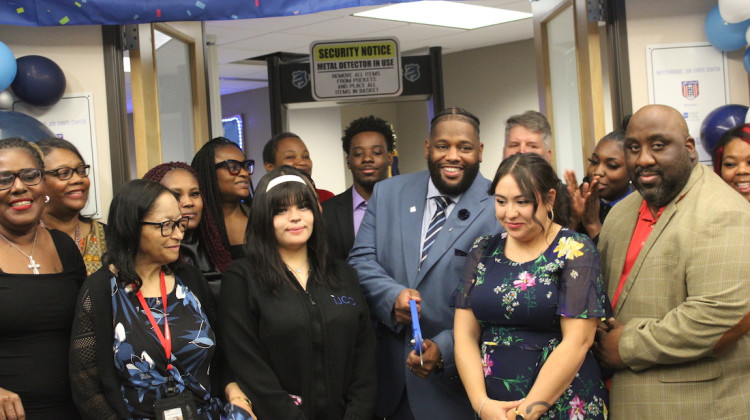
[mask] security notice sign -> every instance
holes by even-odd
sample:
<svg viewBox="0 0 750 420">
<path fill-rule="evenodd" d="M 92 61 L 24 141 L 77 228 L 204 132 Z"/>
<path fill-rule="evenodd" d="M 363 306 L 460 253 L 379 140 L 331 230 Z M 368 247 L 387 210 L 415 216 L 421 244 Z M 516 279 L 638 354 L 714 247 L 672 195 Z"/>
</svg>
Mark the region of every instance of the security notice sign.
<svg viewBox="0 0 750 420">
<path fill-rule="evenodd" d="M 336 41 L 320 41 L 311 43 L 312 94 L 314 98 L 319 101 L 353 98 L 363 98 L 397 96 L 402 93 L 402 83 L 400 57 L 397 39 L 392 37 L 375 39 Z"/>
</svg>

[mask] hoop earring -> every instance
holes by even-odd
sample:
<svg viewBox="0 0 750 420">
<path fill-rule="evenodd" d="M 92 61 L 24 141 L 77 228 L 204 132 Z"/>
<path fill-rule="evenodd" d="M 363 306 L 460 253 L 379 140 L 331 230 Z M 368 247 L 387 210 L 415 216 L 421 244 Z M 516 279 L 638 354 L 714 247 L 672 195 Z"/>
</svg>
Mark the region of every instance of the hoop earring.
<svg viewBox="0 0 750 420">
<path fill-rule="evenodd" d="M 45 203 L 48 203 L 50 201 L 50 197 L 47 195 L 45 195 Z"/>
<path fill-rule="evenodd" d="M 547 214 L 549 220 L 554 222 L 554 210 L 552 209 L 550 209 Z"/>
</svg>

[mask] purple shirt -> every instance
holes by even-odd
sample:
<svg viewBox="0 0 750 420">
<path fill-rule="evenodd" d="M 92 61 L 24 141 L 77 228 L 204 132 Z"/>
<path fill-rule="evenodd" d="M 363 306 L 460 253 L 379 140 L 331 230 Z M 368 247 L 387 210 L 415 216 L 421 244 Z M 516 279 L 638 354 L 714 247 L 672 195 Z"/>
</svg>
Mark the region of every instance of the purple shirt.
<svg viewBox="0 0 750 420">
<path fill-rule="evenodd" d="M 360 225 L 366 212 L 367 206 L 367 202 L 357 191 L 354 187 L 352 187 L 353 209 L 353 216 L 354 230 L 355 238 L 358 231 Z"/>
</svg>

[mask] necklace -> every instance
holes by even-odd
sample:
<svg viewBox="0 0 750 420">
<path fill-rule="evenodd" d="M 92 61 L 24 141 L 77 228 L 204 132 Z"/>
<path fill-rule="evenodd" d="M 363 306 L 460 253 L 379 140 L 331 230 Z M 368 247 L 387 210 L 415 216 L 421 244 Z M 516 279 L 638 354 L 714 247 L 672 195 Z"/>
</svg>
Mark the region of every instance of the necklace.
<svg viewBox="0 0 750 420">
<path fill-rule="evenodd" d="M 0 237 L 4 239 L 13 247 L 17 250 L 29 260 L 29 264 L 27 267 L 36 275 L 40 274 L 39 272 L 40 264 L 36 263 L 33 257 L 33 253 L 35 248 L 36 241 L 38 233 L 38 228 L 35 228 L 35 232 L 34 239 L 32 245 L 31 253 L 28 255 L 6 237 L 0 233 Z"/>
<path fill-rule="evenodd" d="M 76 222 L 74 233 L 76 245 L 77 245 L 82 255 L 84 252 L 84 245 L 81 239 L 80 226 L 80 222 L 78 219 Z"/>
<path fill-rule="evenodd" d="M 309 259 L 308 259 L 301 265 L 297 268 L 294 268 L 285 263 L 285 265 L 289 270 L 298 274 L 301 274 L 305 265 L 309 264 Z"/>
</svg>

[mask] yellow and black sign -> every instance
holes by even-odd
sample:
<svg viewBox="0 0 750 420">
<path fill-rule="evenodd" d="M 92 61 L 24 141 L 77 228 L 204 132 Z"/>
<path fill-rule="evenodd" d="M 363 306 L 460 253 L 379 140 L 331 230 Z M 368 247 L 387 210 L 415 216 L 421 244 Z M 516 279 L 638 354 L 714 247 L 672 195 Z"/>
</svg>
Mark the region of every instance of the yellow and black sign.
<svg viewBox="0 0 750 420">
<path fill-rule="evenodd" d="M 390 37 L 378 39 L 335 41 L 318 41 L 311 44 L 312 93 L 315 99 L 321 101 L 345 98 L 392 96 L 398 96 L 402 90 L 400 57 L 397 39 Z"/>
</svg>

